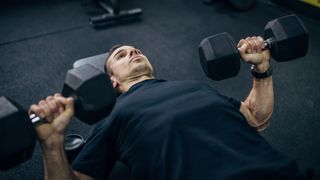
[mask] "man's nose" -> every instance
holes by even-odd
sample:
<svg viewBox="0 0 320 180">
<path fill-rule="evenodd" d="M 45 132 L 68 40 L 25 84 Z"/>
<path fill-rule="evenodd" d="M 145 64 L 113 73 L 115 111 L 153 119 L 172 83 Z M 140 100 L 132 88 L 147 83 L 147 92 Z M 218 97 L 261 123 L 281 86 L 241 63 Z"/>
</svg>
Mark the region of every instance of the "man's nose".
<svg viewBox="0 0 320 180">
<path fill-rule="evenodd" d="M 135 49 L 134 49 L 130 51 L 130 57 L 134 56 L 132 55 L 137 55 L 138 53 L 139 52 Z"/>
</svg>

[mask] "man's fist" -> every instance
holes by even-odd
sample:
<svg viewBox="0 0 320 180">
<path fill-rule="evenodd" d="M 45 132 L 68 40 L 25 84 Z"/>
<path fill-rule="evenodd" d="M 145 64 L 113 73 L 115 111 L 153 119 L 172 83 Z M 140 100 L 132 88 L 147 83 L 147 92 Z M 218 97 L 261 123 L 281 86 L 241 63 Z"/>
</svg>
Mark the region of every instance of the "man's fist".
<svg viewBox="0 0 320 180">
<path fill-rule="evenodd" d="M 48 122 L 36 126 L 36 131 L 40 142 L 45 145 L 49 146 L 53 145 L 57 143 L 59 144 L 63 143 L 64 131 L 72 118 L 74 114 L 74 103 L 72 98 L 63 98 L 60 94 L 56 94 L 53 96 L 49 96 L 44 100 L 39 101 L 38 104 L 31 105 L 29 110 L 29 114 L 35 113 L 39 117 L 46 120 Z"/>
<path fill-rule="evenodd" d="M 265 49 L 265 44 L 263 38 L 259 36 L 258 37 L 254 36 L 252 37 L 248 37 L 245 39 L 241 39 L 239 42 L 237 46 L 239 50 L 241 57 L 242 58 L 244 62 L 250 63 L 255 65 L 256 70 L 259 72 L 264 72 L 268 69 L 270 65 L 269 63 L 270 55 L 270 51 L 267 49 Z"/>
</svg>

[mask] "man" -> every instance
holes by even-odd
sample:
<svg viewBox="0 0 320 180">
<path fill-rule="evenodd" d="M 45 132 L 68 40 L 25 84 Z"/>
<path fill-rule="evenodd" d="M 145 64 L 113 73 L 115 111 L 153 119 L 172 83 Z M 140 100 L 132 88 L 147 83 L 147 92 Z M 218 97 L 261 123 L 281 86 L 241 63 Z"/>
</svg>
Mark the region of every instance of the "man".
<svg viewBox="0 0 320 180">
<path fill-rule="evenodd" d="M 71 169 L 68 164 L 63 148 L 64 131 L 74 113 L 72 98 L 65 98 L 58 94 L 51 96 L 30 107 L 30 111 L 34 112 L 39 116 L 47 119 L 48 123 L 38 126 L 36 129 L 43 152 L 46 179 L 83 179 L 106 178 L 117 160 L 121 161 L 129 167 L 133 179 L 146 180 L 150 179 L 169 180 L 200 180 L 204 179 L 227 180 L 235 179 L 240 180 L 303 179 L 297 168 L 296 164 L 272 148 L 257 131 L 264 130 L 268 125 L 273 109 L 274 99 L 271 69 L 269 62 L 270 54 L 268 50 L 264 49 L 264 43 L 262 37 L 251 37 L 240 40 L 238 47 L 243 60 L 254 65 L 253 87 L 245 101 L 241 102 L 234 99 L 225 97 L 209 86 L 204 83 L 193 81 L 167 81 L 154 79 L 152 67 L 146 56 L 142 54 L 140 50 L 131 46 L 119 46 L 112 49 L 107 60 L 105 68 L 110 76 L 113 86 L 121 93 L 110 115 L 95 128 L 87 143 L 73 163 Z"/>
</svg>

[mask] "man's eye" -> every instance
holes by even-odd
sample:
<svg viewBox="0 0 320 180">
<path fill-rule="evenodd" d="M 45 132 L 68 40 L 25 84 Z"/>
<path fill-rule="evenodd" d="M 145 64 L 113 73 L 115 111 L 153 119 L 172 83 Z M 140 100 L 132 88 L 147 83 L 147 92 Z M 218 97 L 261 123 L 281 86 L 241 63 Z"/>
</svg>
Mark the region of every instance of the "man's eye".
<svg viewBox="0 0 320 180">
<path fill-rule="evenodd" d="M 124 57 L 124 55 L 119 55 L 118 57 L 117 55 L 117 60 L 118 60 Z"/>
</svg>

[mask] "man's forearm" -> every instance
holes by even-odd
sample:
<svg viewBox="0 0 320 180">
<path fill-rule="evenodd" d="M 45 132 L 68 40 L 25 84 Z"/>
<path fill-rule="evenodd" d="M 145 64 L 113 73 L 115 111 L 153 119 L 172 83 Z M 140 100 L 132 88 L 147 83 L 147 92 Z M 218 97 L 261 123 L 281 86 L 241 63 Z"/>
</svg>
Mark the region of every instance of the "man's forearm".
<svg viewBox="0 0 320 180">
<path fill-rule="evenodd" d="M 260 79 L 256 79 L 254 78 L 253 82 L 253 86 L 250 93 L 248 97 L 246 98 L 245 103 L 256 122 L 253 123 L 257 126 L 258 126 L 262 125 L 267 122 L 270 118 L 272 114 L 274 105 L 274 98 L 273 83 L 272 78 L 271 76 L 266 78 Z"/>
<path fill-rule="evenodd" d="M 76 180 L 77 178 L 70 167 L 64 151 L 63 144 L 62 142 L 62 145 L 59 145 L 52 148 L 46 147 L 42 144 L 43 157 L 45 172 L 45 180 Z"/>
</svg>

